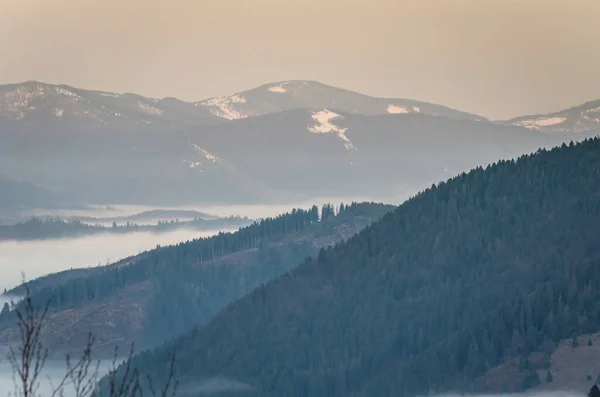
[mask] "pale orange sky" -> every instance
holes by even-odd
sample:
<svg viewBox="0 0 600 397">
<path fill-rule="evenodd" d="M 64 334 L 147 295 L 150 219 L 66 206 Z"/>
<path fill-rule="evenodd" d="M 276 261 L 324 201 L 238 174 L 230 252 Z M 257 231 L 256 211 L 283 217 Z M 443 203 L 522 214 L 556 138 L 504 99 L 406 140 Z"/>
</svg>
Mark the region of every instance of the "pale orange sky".
<svg viewBox="0 0 600 397">
<path fill-rule="evenodd" d="M 0 0 L 0 84 L 30 80 L 67 84 L 83 88 L 133 92 L 153 97 L 174 96 L 188 101 L 244 90 L 266 82 L 291 79 L 315 80 L 376 96 L 405 97 L 434 102 L 495 118 L 556 110 L 600 97 L 600 0 L 280 0 Z"/>
</svg>

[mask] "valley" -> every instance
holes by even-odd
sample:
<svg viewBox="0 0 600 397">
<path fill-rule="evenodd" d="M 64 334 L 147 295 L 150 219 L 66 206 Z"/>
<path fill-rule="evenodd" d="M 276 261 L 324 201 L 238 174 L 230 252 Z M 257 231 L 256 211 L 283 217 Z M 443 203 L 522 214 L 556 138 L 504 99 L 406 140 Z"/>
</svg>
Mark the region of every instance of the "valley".
<svg viewBox="0 0 600 397">
<path fill-rule="evenodd" d="M 485 389 L 500 392 L 522 392 L 539 386 L 537 368 L 526 359 L 529 354 L 547 355 L 555 352 L 561 340 L 597 330 L 596 288 L 599 253 L 596 239 L 599 213 L 600 139 L 595 139 L 507 161 L 502 160 L 490 167 L 480 167 L 425 190 L 345 242 L 321 250 L 319 254 L 226 308 L 204 327 L 200 327 L 154 351 L 144 353 L 136 358 L 136 365 L 159 378 L 173 349 L 179 352 L 177 368 L 183 395 L 194 395 L 196 387 L 212 379 L 226 379 L 246 385 L 248 390 L 236 390 L 235 395 L 354 396 L 437 393 L 448 391 L 476 392 L 476 380 L 506 361 L 521 357 L 519 369 L 501 380 L 502 390 Z M 583 392 L 590 387 L 591 380 L 580 382 L 577 391 Z M 592 369 L 577 367 L 573 371 L 589 373 Z"/>
<path fill-rule="evenodd" d="M 188 242 L 144 251 L 137 255 L 100 267 L 71 270 L 37 279 L 28 275 L 28 284 L 37 302 L 48 299 L 52 302 L 49 321 L 50 333 L 45 340 L 54 355 L 60 356 L 78 341 L 82 343 L 90 330 L 94 330 L 99 344 L 106 347 L 96 353 L 109 358 L 116 342 L 122 348 L 133 342 L 144 348 L 156 346 L 194 326 L 205 322 L 231 302 L 260 285 L 292 268 L 295 264 L 316 253 L 319 249 L 348 238 L 393 208 L 385 205 L 364 203 L 345 206 L 335 215 L 333 207 L 325 206 L 320 219 L 316 206 L 308 211 L 297 210 L 247 226 L 234 233 L 221 233 L 213 237 L 180 239 Z M 11 315 L 0 316 L 0 345 L 12 344 L 16 336 L 11 326 Z M 25 291 L 19 287 L 6 291 L 5 296 L 22 296 Z M 65 248 L 52 246 L 61 252 Z M 131 241 L 124 241 L 128 246 L 132 247 Z M 143 244 L 150 244 L 147 238 Z"/>
<path fill-rule="evenodd" d="M 600 153 L 595 101 L 558 112 L 499 121 L 436 104 L 408 99 L 376 98 L 309 80 L 273 82 L 227 96 L 188 102 L 172 98 L 158 99 L 35 82 L 0 86 L 0 291 L 0 353 L 19 345 L 14 309 L 23 310 L 26 285 L 35 304 L 50 303 L 42 338 L 53 364 L 66 354 L 79 354 L 91 331 L 97 339 L 93 358 L 109 360 L 117 346 L 122 353 L 134 342 L 138 353 L 130 363 L 162 382 L 174 351 L 180 397 L 201 395 L 327 397 L 450 395 L 454 393 L 564 393 L 572 397 L 587 391 L 600 372 L 597 313 L 599 185 Z M 5 371 L 0 369 L 0 388 L 5 386 Z"/>
</svg>

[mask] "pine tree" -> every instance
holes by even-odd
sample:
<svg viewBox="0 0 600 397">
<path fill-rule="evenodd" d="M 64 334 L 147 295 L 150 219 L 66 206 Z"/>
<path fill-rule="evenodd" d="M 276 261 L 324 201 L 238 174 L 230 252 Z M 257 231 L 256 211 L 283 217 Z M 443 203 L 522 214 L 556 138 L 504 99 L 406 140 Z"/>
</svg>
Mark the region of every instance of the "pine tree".
<svg viewBox="0 0 600 397">
<path fill-rule="evenodd" d="M 553 377 L 550 371 L 548 371 L 546 377 L 546 383 L 551 383 L 553 381 Z"/>
</svg>

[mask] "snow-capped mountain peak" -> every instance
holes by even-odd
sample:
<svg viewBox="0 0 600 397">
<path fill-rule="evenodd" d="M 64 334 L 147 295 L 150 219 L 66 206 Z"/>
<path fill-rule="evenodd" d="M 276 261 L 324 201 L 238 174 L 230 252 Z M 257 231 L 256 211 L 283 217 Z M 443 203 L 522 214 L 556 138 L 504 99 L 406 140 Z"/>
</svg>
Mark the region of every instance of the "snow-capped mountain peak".
<svg viewBox="0 0 600 397">
<path fill-rule="evenodd" d="M 23 83 L 0 86 L 0 118 L 40 123 L 55 122 L 75 124 L 88 123 L 106 125 L 141 125 L 159 122 L 176 125 L 182 122 L 189 124 L 219 124 L 246 118 L 271 114 L 297 109 L 333 109 L 350 114 L 378 115 L 387 114 L 419 113 L 459 119 L 483 120 L 483 118 L 437 105 L 406 99 L 394 99 L 378 98 L 308 80 L 289 80 L 265 84 L 250 90 L 194 102 L 186 102 L 171 98 L 155 99 L 134 94 L 103 91 L 84 90 L 65 85 L 54 85 L 31 81 Z"/>
<path fill-rule="evenodd" d="M 415 113 L 420 113 L 458 119 L 468 119 L 482 121 L 487 119 L 482 117 L 458 111 L 441 106 L 407 99 L 391 99 L 374 97 L 320 83 L 315 81 L 301 80 L 289 80 L 269 83 L 250 90 L 236 93 L 229 96 L 211 98 L 197 102 L 195 106 L 205 108 L 218 117 L 229 120 L 258 116 L 295 109 L 311 109 L 318 108 L 337 109 L 344 112 L 369 115 Z"/>
</svg>

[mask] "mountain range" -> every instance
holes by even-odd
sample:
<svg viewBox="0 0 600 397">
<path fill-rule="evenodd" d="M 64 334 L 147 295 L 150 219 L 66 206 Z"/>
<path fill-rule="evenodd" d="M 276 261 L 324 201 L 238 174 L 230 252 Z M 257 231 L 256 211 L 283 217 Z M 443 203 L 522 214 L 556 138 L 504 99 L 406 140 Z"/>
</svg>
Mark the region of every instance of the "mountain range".
<svg viewBox="0 0 600 397">
<path fill-rule="evenodd" d="M 600 138 L 595 138 L 476 168 L 429 187 L 397 207 L 367 203 L 298 210 L 258 222 L 234 232 L 154 249 L 107 266 L 70 270 L 28 282 L 35 303 L 51 302 L 44 339 L 46 346 L 59 355 L 86 343 L 87 331 L 93 331 L 99 344 L 94 354 L 105 358 L 115 345 L 124 348 L 131 341 L 144 350 L 130 364 L 159 384 L 165 381 L 172 352 L 176 353 L 175 375 L 179 382 L 178 396 L 191 397 L 203 394 L 249 397 L 290 396 L 421 396 L 426 394 L 566 390 L 585 392 L 600 374 L 595 348 L 600 342 L 600 265 Z M 18 334 L 13 314 L 7 306 L 0 313 L 0 349 L 17 342 Z M 10 296 L 22 296 L 24 285 L 7 292 Z"/>
<path fill-rule="evenodd" d="M 85 90 L 65 85 L 54 85 L 31 81 L 25 83 L 0 86 L 0 117 L 13 120 L 35 123 L 60 120 L 66 123 L 79 123 L 83 126 L 92 123 L 111 125 L 149 124 L 155 122 L 178 124 L 182 123 L 199 124 L 218 124 L 226 121 L 259 116 L 289 110 L 307 108 L 329 108 L 347 112 L 367 115 L 419 113 L 450 118 L 487 120 L 483 117 L 451 109 L 443 106 L 406 99 L 392 99 L 376 98 L 312 81 L 292 81 L 272 83 L 228 96 L 207 99 L 195 102 L 186 102 L 173 98 L 153 99 L 130 93 L 120 94 L 108 92 Z"/>
<path fill-rule="evenodd" d="M 132 363 L 160 383 L 172 353 L 177 352 L 175 370 L 183 397 L 206 393 L 241 397 L 306 396 L 354 397 L 385 396 L 411 397 L 451 392 L 517 392 L 535 389 L 588 391 L 591 380 L 600 377 L 597 359 L 589 358 L 600 341 L 600 243 L 600 138 L 586 139 L 600 134 L 600 100 L 556 112 L 497 120 L 435 104 L 403 98 L 377 98 L 312 81 L 297 80 L 272 83 L 226 96 L 193 101 L 104 92 L 32 81 L 0 86 L 0 217 L 34 208 L 70 208 L 94 205 L 142 204 L 178 207 L 119 217 L 87 218 L 71 222 L 36 219 L 2 227 L 4 238 L 19 239 L 106 232 L 103 227 L 88 226 L 81 222 L 114 222 L 113 233 L 137 227 L 126 224 L 156 219 L 185 219 L 190 227 L 203 227 L 205 222 L 239 223 L 240 219 L 216 219 L 208 214 L 180 209 L 183 204 L 296 202 L 325 197 L 367 197 L 394 203 L 412 196 L 399 206 L 370 203 L 306 208 L 255 222 L 236 231 L 152 249 L 105 266 L 67 270 L 28 282 L 35 303 L 50 302 L 43 343 L 57 356 L 75 352 L 92 330 L 98 343 L 94 355 L 103 359 L 132 342 L 142 351 Z M 20 334 L 8 303 L 0 312 L 0 351 L 17 343 Z M 178 225 L 169 222 L 143 227 L 164 230 Z M 22 284 L 2 296 L 22 297 Z"/>
<path fill-rule="evenodd" d="M 597 134 L 599 124 L 593 103 L 555 115 L 535 116 L 494 123 L 484 117 L 433 104 L 406 99 L 376 98 L 311 81 L 292 81 L 272 83 L 224 97 L 188 102 L 172 98 L 154 99 L 132 94 L 119 94 L 30 81 L 24 83 L 0 86 L 0 169 L 5 176 L 29 182 L 58 196 L 84 203 L 174 205 L 205 202 L 236 203 L 296 201 L 331 195 L 360 196 L 367 192 L 376 197 L 395 201 L 456 173 L 503 158 L 509 158 L 547 147 Z M 549 122 L 563 119 L 561 128 Z"/>
<path fill-rule="evenodd" d="M 577 143 L 474 169 L 424 190 L 349 239 L 327 248 L 224 308 L 211 321 L 153 351 L 148 351 L 135 358 L 132 366 L 162 382 L 168 371 L 171 354 L 175 352 L 179 396 L 197 396 L 218 383 L 221 396 L 349 396 L 417 396 L 459 392 L 516 392 L 534 389 L 559 390 L 565 385 L 553 380 L 562 377 L 573 391 L 587 392 L 599 371 L 597 359 L 576 360 L 590 354 L 599 340 L 600 320 L 599 291 L 600 265 L 600 138 Z M 560 357 L 571 356 L 571 360 L 555 361 Z"/>
</svg>

